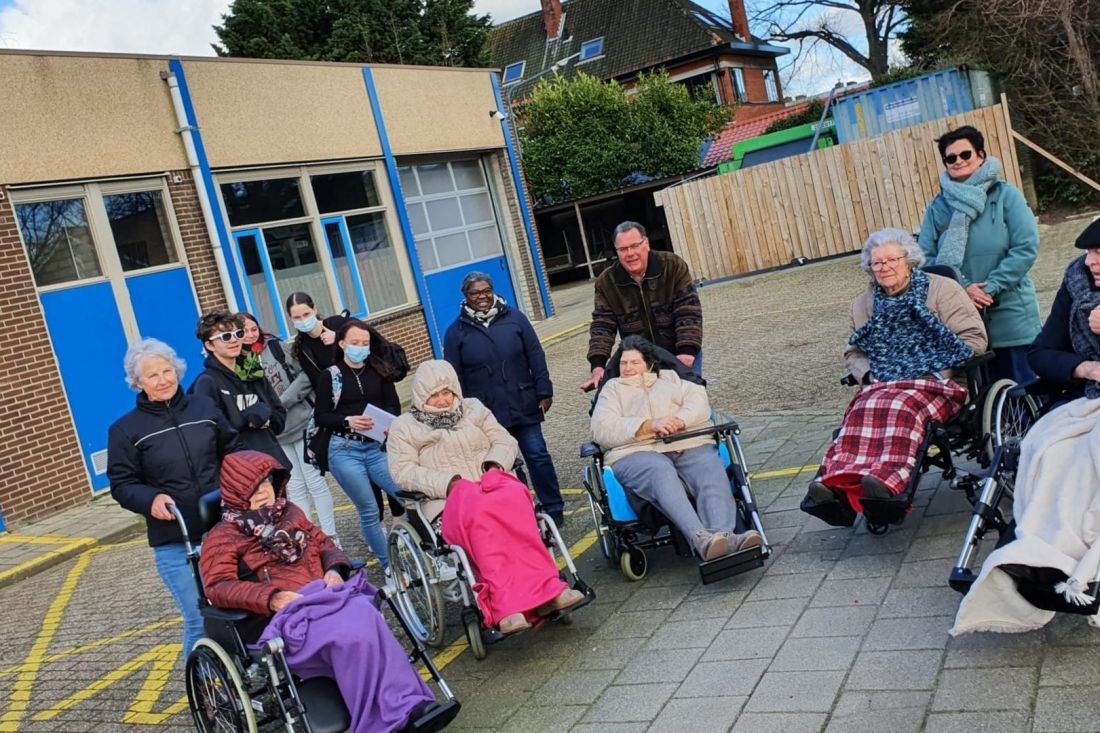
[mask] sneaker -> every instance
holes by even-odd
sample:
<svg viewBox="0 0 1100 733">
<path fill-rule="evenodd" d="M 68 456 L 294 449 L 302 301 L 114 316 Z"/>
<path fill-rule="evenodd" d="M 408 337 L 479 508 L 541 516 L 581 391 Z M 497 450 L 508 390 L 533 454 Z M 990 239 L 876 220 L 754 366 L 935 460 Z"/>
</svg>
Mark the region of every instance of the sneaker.
<svg viewBox="0 0 1100 733">
<path fill-rule="evenodd" d="M 893 497 L 894 493 L 890 491 L 886 484 L 876 477 L 868 474 L 861 477 L 861 484 L 863 496 L 874 499 L 889 499 Z"/>
<path fill-rule="evenodd" d="M 580 591 L 573 589 L 567 589 L 560 594 L 555 598 L 535 608 L 534 613 L 539 616 L 546 616 L 559 611 L 563 611 L 573 607 L 581 603 L 585 600 L 585 595 Z"/>
<path fill-rule="evenodd" d="M 709 561 L 717 559 L 730 554 L 730 539 L 723 533 L 719 533 L 711 536 L 709 541 L 704 548 L 702 555 L 703 561 Z"/>
<path fill-rule="evenodd" d="M 526 619 L 524 613 L 514 613 L 502 619 L 498 627 L 501 634 L 506 635 L 512 635 L 531 628 L 531 624 Z"/>
</svg>

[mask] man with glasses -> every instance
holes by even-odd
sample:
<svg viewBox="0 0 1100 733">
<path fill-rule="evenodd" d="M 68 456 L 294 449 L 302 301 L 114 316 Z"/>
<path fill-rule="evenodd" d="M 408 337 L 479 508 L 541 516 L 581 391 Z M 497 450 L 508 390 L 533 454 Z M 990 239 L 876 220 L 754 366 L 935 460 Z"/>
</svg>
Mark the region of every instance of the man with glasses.
<svg viewBox="0 0 1100 733">
<path fill-rule="evenodd" d="M 616 336 L 639 335 L 674 354 L 684 365 L 701 375 L 702 319 L 701 303 L 686 262 L 674 253 L 651 250 L 645 227 L 637 222 L 627 221 L 615 228 L 614 243 L 618 262 L 600 275 L 595 284 L 594 302 L 587 358 L 592 368 L 591 377 L 581 388 L 586 391 L 598 386 L 603 376 L 606 363 L 614 348 Z"/>
<path fill-rule="evenodd" d="M 204 314 L 199 320 L 196 332 L 206 354 L 204 369 L 195 379 L 188 390 L 189 394 L 205 395 L 211 399 L 240 436 L 244 448 L 260 451 L 274 458 L 287 468 L 291 467 L 276 437 L 284 428 L 286 411 L 271 385 L 267 380 L 262 368 L 251 368 L 237 358 L 241 355 L 244 324 L 242 317 L 221 310 Z"/>
</svg>

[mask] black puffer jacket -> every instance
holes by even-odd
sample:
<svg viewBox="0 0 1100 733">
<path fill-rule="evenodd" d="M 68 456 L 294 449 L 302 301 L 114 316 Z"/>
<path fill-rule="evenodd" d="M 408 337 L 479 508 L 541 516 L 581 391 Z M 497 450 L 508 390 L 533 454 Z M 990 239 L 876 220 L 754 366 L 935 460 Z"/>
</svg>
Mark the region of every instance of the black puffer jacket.
<svg viewBox="0 0 1100 733">
<path fill-rule="evenodd" d="M 220 459 L 226 454 L 243 448 L 238 435 L 212 401 L 202 395 L 186 395 L 180 389 L 168 403 L 150 401 L 143 393 L 139 394 L 136 408 L 119 419 L 109 428 L 107 472 L 113 497 L 121 506 L 146 518 L 149 544 L 154 546 L 183 541 L 176 522 L 158 520 L 149 515 L 156 494 L 169 494 L 183 514 L 193 536 L 197 539 L 199 523 L 197 511 L 199 497 L 219 486 Z"/>
</svg>

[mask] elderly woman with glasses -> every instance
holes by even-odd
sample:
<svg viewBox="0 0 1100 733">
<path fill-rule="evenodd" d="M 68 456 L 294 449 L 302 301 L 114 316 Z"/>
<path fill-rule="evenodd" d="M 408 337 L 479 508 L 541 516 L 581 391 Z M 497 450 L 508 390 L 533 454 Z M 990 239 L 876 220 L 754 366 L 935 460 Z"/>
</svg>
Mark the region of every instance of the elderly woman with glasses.
<svg viewBox="0 0 1100 733">
<path fill-rule="evenodd" d="M 951 380 L 951 367 L 986 350 L 987 336 L 980 315 L 962 287 L 952 279 L 920 270 L 925 257 L 911 235 L 900 229 L 885 229 L 871 234 L 861 252 L 861 268 L 872 276 L 867 291 L 858 296 L 851 308 L 851 333 L 845 355 L 847 372 L 862 387 L 847 409 L 836 441 L 830 447 L 802 505 L 803 510 L 837 526 L 852 526 L 862 498 L 885 499 L 905 491 L 926 425 L 931 420 L 945 421 L 957 414 L 967 399 L 967 390 Z"/>
<path fill-rule="evenodd" d="M 1040 332 L 1041 324 L 1034 284 L 1028 274 L 1038 254 L 1039 238 L 1036 219 L 1019 190 L 1001 178 L 1002 167 L 999 159 L 986 155 L 984 135 L 974 127 L 964 126 L 949 132 L 936 141 L 945 170 L 940 175 L 941 191 L 928 206 L 919 235 L 919 243 L 926 257 L 937 264 L 954 268 L 974 305 L 983 313 L 988 327 L 989 347 L 995 351 L 990 370 L 994 379 L 1007 378 L 1025 384 L 1035 378 L 1027 359 L 1028 347 Z"/>
</svg>

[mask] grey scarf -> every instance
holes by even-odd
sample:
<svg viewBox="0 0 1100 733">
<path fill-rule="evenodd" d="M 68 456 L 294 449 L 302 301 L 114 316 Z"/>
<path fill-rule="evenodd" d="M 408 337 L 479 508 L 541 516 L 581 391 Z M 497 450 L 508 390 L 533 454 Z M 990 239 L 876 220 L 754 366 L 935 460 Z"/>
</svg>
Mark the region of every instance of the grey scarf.
<svg viewBox="0 0 1100 733">
<path fill-rule="evenodd" d="M 940 175 L 942 195 L 952 212 L 948 228 L 940 235 L 936 263 L 951 266 L 959 273 L 964 285 L 968 284 L 961 271 L 969 235 L 969 228 L 973 220 L 977 218 L 986 207 L 988 190 L 998 182 L 1002 167 L 1000 161 L 990 155 L 977 170 L 965 181 L 954 181 L 945 170 Z"/>
<path fill-rule="evenodd" d="M 462 401 L 457 399 L 455 406 L 449 410 L 423 410 L 415 406 L 411 407 L 410 412 L 416 420 L 434 429 L 453 430 L 462 419 L 464 413 Z"/>
<path fill-rule="evenodd" d="M 496 295 L 492 306 L 488 310 L 483 312 L 474 310 L 463 300 L 462 307 L 465 314 L 476 322 L 487 328 L 488 328 L 500 313 L 501 308 L 506 302 L 502 297 Z"/>
<path fill-rule="evenodd" d="M 1070 339 L 1075 352 L 1089 360 L 1100 361 L 1100 338 L 1089 329 L 1089 316 L 1093 309 L 1100 305 L 1100 292 L 1092 289 L 1092 275 L 1084 263 L 1085 255 L 1073 260 L 1067 269 L 1064 281 L 1072 302 L 1069 323 Z M 1086 397 L 1093 399 L 1100 397 L 1100 383 L 1089 381 L 1086 386 L 1085 393 Z"/>
</svg>

